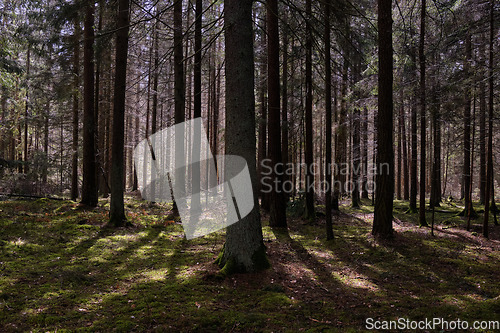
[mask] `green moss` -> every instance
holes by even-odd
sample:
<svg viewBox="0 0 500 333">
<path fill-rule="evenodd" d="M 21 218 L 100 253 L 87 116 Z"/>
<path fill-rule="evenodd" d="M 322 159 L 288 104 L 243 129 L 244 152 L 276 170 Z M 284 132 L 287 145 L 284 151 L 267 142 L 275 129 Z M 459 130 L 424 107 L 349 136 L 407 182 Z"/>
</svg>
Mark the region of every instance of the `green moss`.
<svg viewBox="0 0 500 333">
<path fill-rule="evenodd" d="M 253 253 L 252 257 L 252 261 L 254 265 L 254 271 L 259 271 L 267 269 L 271 267 L 271 265 L 268 259 L 266 252 L 266 248 L 264 244 L 261 244 L 261 245 L 258 250 Z"/>
<path fill-rule="evenodd" d="M 218 255 L 214 263 L 218 265 L 222 269 L 219 271 L 219 275 L 224 277 L 232 274 L 239 273 L 243 273 L 247 272 L 247 268 L 243 265 L 238 263 L 231 257 L 224 259 L 225 245 Z M 271 267 L 270 263 L 267 257 L 266 248 L 263 243 L 258 250 L 256 250 L 252 256 L 253 269 L 251 270 L 254 272 L 262 271 Z"/>
<path fill-rule="evenodd" d="M 221 269 L 222 268 L 224 264 L 223 261 L 223 257 L 224 255 L 225 243 L 222 248 L 214 262 L 214 264 L 218 265 Z"/>
<path fill-rule="evenodd" d="M 231 257 L 227 259 L 219 272 L 219 276 L 225 277 L 231 275 L 235 273 L 245 272 L 245 270 L 243 266 L 238 266 L 233 257 L 232 259 Z"/>
</svg>

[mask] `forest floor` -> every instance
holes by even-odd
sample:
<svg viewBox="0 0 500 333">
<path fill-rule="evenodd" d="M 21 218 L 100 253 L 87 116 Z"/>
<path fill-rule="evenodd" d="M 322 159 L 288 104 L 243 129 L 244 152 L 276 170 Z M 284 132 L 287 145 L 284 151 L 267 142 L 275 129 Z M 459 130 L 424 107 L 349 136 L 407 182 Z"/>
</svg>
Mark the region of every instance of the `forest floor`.
<svg viewBox="0 0 500 333">
<path fill-rule="evenodd" d="M 129 196 L 127 202 L 128 217 L 135 227 L 117 229 L 101 228 L 106 223 L 109 201 L 102 199 L 96 209 L 86 210 L 73 202 L 44 199 L 1 201 L 0 207 L 0 332 L 31 331 L 35 332 L 66 331 L 250 332 L 319 331 L 357 332 L 365 330 L 368 319 L 383 320 L 441 318 L 451 321 L 500 320 L 500 227 L 491 226 L 489 241 L 481 236 L 481 219 L 472 220 L 472 232 L 465 231 L 465 221 L 455 215 L 461 210 L 460 204 L 446 203 L 436 214 L 436 229 L 433 237 L 429 228 L 418 228 L 417 214 L 404 214 L 408 203 L 395 201 L 395 238 L 381 243 L 370 235 L 373 211 L 367 200 L 359 210 L 343 206 L 342 212 L 334 217 L 334 241 L 325 241 L 324 218 L 309 221 L 290 217 L 288 230 L 273 230 L 267 226 L 267 216 L 263 214 L 264 238 L 272 268 L 256 274 L 238 274 L 223 278 L 213 263 L 224 242 L 224 233 L 220 232 L 192 240 L 186 240 L 180 223 L 172 219 L 168 205 L 149 204 Z"/>
</svg>

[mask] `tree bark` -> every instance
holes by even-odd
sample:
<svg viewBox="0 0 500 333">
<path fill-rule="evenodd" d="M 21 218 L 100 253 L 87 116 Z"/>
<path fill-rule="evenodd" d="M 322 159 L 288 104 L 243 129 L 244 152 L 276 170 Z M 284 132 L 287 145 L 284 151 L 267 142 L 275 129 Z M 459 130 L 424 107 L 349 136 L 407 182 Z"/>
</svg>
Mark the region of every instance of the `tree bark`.
<svg viewBox="0 0 500 333">
<path fill-rule="evenodd" d="M 225 0 L 225 47 L 226 73 L 226 137 L 225 154 L 230 155 L 238 155 L 244 158 L 248 165 L 253 186 L 254 202 L 253 210 L 245 217 L 238 222 L 229 226 L 226 233 L 226 241 L 223 249 L 217 260 L 218 265 L 222 268 L 222 273 L 245 272 L 257 271 L 269 267 L 264 245 L 257 196 L 256 158 L 254 80 L 254 67 L 252 9 L 253 0 Z M 226 175 L 227 180 L 232 175 Z"/>
<path fill-rule="evenodd" d="M 402 198 L 402 141 L 403 143 L 402 134 L 402 128 L 401 121 L 402 123 L 401 117 L 402 111 L 400 111 L 400 115 L 399 113 L 397 128 L 398 128 L 397 136 L 398 140 L 397 149 L 397 162 L 396 160 L 397 167 L 396 190 L 396 198 L 399 200 L 403 199 Z M 404 109 L 403 108 L 403 105 L 401 105 L 400 110 Z"/>
<path fill-rule="evenodd" d="M 201 55 L 202 49 L 202 21 L 203 7 L 202 0 L 196 0 L 195 7 L 195 30 L 194 53 L 193 84 L 193 118 L 201 118 L 202 100 L 202 89 L 201 82 L 202 68 L 201 63 L 202 59 Z M 201 200 L 200 196 L 201 184 L 201 173 L 200 164 L 197 163 L 192 166 L 192 211 L 199 211 Z M 200 148 L 201 142 L 201 128 L 194 128 L 192 156 L 193 161 L 199 160 L 201 152 Z"/>
<path fill-rule="evenodd" d="M 331 82 L 332 78 L 331 67 L 331 54 L 330 19 L 331 17 L 330 12 L 331 2 L 330 0 L 326 0 L 324 7 L 324 22 L 325 28 L 324 32 L 325 54 L 325 116 L 326 138 L 325 146 L 326 150 L 325 155 L 325 174 L 326 188 L 325 199 L 326 221 L 326 237 L 328 241 L 334 238 L 332 223 L 332 144 L 332 109 Z"/>
<path fill-rule="evenodd" d="M 464 154 L 463 177 L 464 198 L 465 204 L 464 213 L 463 217 L 467 217 L 469 214 L 470 201 L 471 173 L 471 91 L 472 87 L 467 83 L 464 88 L 464 111 L 463 115 L 464 135 L 464 148 L 463 152 Z M 465 44 L 465 55 L 464 74 L 465 78 L 469 78 L 471 73 L 470 64 L 472 57 L 471 36 L 467 34 Z"/>
<path fill-rule="evenodd" d="M 404 106 L 401 109 L 400 119 L 401 123 L 402 135 L 402 147 L 403 151 L 402 152 L 403 174 L 403 200 L 409 200 L 409 176 L 408 153 L 408 146 L 406 128 L 405 111 Z M 404 100 L 403 103 L 404 105 Z"/>
<path fill-rule="evenodd" d="M 281 120 L 282 124 L 281 131 L 281 139 L 282 161 L 283 162 L 285 175 L 283 175 L 283 182 L 287 183 L 291 180 L 287 172 L 288 167 L 288 163 L 291 158 L 289 155 L 289 145 L 288 130 L 289 126 L 288 121 L 288 56 L 288 23 L 287 14 L 285 11 L 283 19 L 283 51 L 282 53 L 283 65 L 282 90 L 282 116 Z M 284 191 L 285 199 L 285 203 L 291 194 Z"/>
<path fill-rule="evenodd" d="M 268 119 L 267 104 L 267 100 L 266 96 L 267 90 L 267 34 L 265 30 L 266 23 L 265 19 L 261 40 L 260 71 L 259 93 L 260 107 L 260 115 L 258 135 L 258 159 L 259 163 L 258 165 L 259 183 L 258 183 L 261 200 L 261 206 L 264 210 L 269 211 L 270 205 L 268 190 L 264 188 L 263 183 L 265 182 L 263 178 L 268 176 L 263 174 L 264 172 L 263 168 L 264 160 L 268 158 L 267 141 L 267 123 Z"/>
<path fill-rule="evenodd" d="M 283 168 L 281 147 L 280 90 L 279 37 L 278 12 L 278 0 L 269 0 L 266 2 L 267 16 L 268 54 L 267 60 L 268 66 L 268 99 L 269 121 L 269 154 L 271 161 L 272 172 L 271 177 L 272 189 L 270 195 L 270 227 L 286 227 L 286 206 L 283 185 Z"/>
<path fill-rule="evenodd" d="M 312 99 L 312 36 L 312 19 L 311 0 L 306 0 L 306 50 L 305 73 L 306 94 L 305 113 L 305 158 L 306 172 L 305 176 L 306 196 L 306 210 L 305 214 L 308 219 L 314 218 L 315 214 L 314 201 L 314 176 L 312 168 L 313 166 L 313 142 L 312 107 L 313 102 Z"/>
<path fill-rule="evenodd" d="M 360 208 L 359 199 L 359 179 L 360 153 L 360 111 L 358 108 L 354 108 L 352 116 L 353 116 L 352 137 L 352 164 L 353 168 L 352 175 L 352 194 L 351 192 L 352 205 L 351 203 L 352 208 Z"/>
<path fill-rule="evenodd" d="M 363 173 L 361 185 L 361 196 L 364 200 L 369 198 L 368 191 L 368 110 L 366 106 L 363 108 L 362 129 L 362 143 L 363 146 L 362 151 L 362 165 Z"/>
<path fill-rule="evenodd" d="M 411 213 L 417 212 L 417 204 L 418 180 L 417 176 L 418 164 L 418 153 L 417 149 L 418 144 L 417 142 L 418 134 L 417 136 L 418 128 L 417 115 L 416 98 L 411 96 L 411 173 L 410 188 L 409 211 Z M 410 56 L 412 65 L 412 72 L 414 73 L 416 70 L 416 59 L 415 50 L 412 48 Z"/>
<path fill-rule="evenodd" d="M 480 158 L 479 187 L 480 204 L 485 204 L 486 179 L 486 105 L 486 88 L 485 83 L 486 73 L 485 68 L 486 62 L 485 45 L 487 41 L 486 37 L 482 33 L 479 45 L 479 65 L 480 69 L 479 86 L 479 123 L 479 152 Z"/>
<path fill-rule="evenodd" d="M 80 21 L 75 17 L 74 24 L 74 34 L 73 65 L 73 73 L 74 77 L 73 86 L 73 102 L 72 109 L 73 113 L 72 146 L 72 167 L 71 200 L 76 201 L 78 197 L 78 149 L 79 115 L 79 97 L 80 75 L 79 71 L 80 61 L 79 59 L 80 49 L 79 45 L 80 41 Z"/>
<path fill-rule="evenodd" d="M 82 196 L 81 203 L 91 207 L 96 207 L 98 203 L 98 195 L 96 165 L 96 154 L 95 143 L 96 125 L 94 107 L 94 52 L 93 48 L 94 40 L 94 32 L 93 28 L 94 22 L 94 5 L 93 1 L 88 1 L 86 8 L 86 13 L 84 25 L 84 102 L 83 137 L 83 177 Z"/>
<path fill-rule="evenodd" d="M 116 45 L 116 54 L 115 59 L 116 65 L 114 89 L 113 118 L 111 180 L 111 189 L 110 218 L 109 223 L 116 227 L 125 226 L 127 222 L 124 210 L 124 129 L 125 104 L 126 90 L 127 66 L 128 44 L 129 16 L 130 0 L 119 0 Z"/>
<path fill-rule="evenodd" d="M 174 5 L 173 22 L 174 20 L 174 116 L 175 124 L 182 124 L 185 120 L 185 89 L 183 57 L 183 42 L 182 19 L 182 0 L 175 0 Z M 184 131 L 180 130 L 177 127 L 175 134 L 175 180 L 178 191 L 176 191 L 178 195 L 183 196 L 185 189 L 185 167 L 178 167 L 185 158 L 184 145 Z"/>
<path fill-rule="evenodd" d="M 26 66 L 26 73 L 27 83 L 25 107 L 24 122 L 24 137 L 23 141 L 24 145 L 24 171 L 23 169 L 24 174 L 28 174 L 29 170 L 29 156 L 28 143 L 28 139 L 29 105 L 30 101 L 29 94 L 30 89 L 29 85 L 30 75 L 30 67 L 31 63 L 30 59 L 31 51 L 31 45 L 32 44 L 28 43 L 27 55 Z"/>
<path fill-rule="evenodd" d="M 432 80 L 432 96 L 431 111 L 433 135 L 433 158 L 431 172 L 431 183 L 430 206 L 431 208 L 440 206 L 441 200 L 441 125 L 440 95 L 439 72 L 436 71 Z M 434 59 L 435 69 L 439 62 Z"/>
<path fill-rule="evenodd" d="M 379 66 L 378 87 L 379 85 L 377 125 L 377 162 L 376 189 L 374 218 L 372 234 L 378 237 L 385 238 L 390 237 L 393 233 L 392 221 L 393 213 L 394 179 L 393 125 L 393 61 L 392 38 L 392 0 L 378 0 L 378 28 Z"/>
<path fill-rule="evenodd" d="M 494 106 L 494 49 L 493 51 L 494 43 L 494 8 L 495 0 L 490 0 L 490 29 L 489 52 L 489 81 L 488 79 L 489 87 L 489 106 L 488 129 L 488 140 L 487 163 L 487 169 L 485 203 L 483 225 L 483 236 L 487 238 L 489 237 L 489 232 L 488 228 L 490 205 L 490 200 L 491 194 L 494 190 L 493 183 L 493 128 Z"/>
<path fill-rule="evenodd" d="M 428 226 L 425 214 L 426 174 L 426 72 L 425 47 L 425 30 L 426 22 L 425 24 L 426 10 L 426 0 L 421 0 L 420 34 L 419 45 L 420 80 L 420 129 L 421 139 L 420 143 L 421 147 L 420 154 L 420 185 L 419 208 L 419 222 L 420 226 Z"/>
</svg>

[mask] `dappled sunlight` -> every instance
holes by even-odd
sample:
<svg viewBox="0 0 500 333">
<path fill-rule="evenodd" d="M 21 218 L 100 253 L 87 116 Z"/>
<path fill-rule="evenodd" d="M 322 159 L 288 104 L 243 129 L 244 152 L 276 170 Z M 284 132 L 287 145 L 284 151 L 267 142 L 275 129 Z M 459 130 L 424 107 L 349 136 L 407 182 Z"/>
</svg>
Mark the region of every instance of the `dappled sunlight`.
<svg viewBox="0 0 500 333">
<path fill-rule="evenodd" d="M 332 276 L 347 286 L 353 288 L 357 288 L 366 289 L 372 292 L 378 292 L 380 291 L 379 287 L 375 284 L 369 281 L 368 277 L 354 271 L 347 271 L 333 271 Z"/>
<path fill-rule="evenodd" d="M 168 274 L 168 271 L 164 268 L 162 269 L 157 269 L 144 271 L 136 274 L 137 279 L 136 282 L 137 283 L 147 282 L 152 281 L 161 281 L 165 280 Z"/>
</svg>

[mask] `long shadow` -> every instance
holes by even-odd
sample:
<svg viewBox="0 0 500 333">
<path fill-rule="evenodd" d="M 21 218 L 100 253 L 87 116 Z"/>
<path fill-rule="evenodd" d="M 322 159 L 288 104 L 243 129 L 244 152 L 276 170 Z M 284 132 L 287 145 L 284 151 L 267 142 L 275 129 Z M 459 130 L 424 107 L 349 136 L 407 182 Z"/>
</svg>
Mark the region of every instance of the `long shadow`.
<svg viewBox="0 0 500 333">
<path fill-rule="evenodd" d="M 361 237 L 354 238 L 350 237 L 348 241 L 338 237 L 335 245 L 324 243 L 325 248 L 333 252 L 347 266 L 365 276 L 382 290 L 384 296 L 376 296 L 373 301 L 385 302 L 387 297 L 400 301 L 402 307 L 409 311 L 415 306 L 427 308 L 429 300 L 446 297 L 450 294 L 465 297 L 469 294 L 485 295 L 485 291 L 480 289 L 475 285 L 467 281 L 467 275 L 474 274 L 455 266 L 453 260 L 460 258 L 474 267 L 474 260 L 467 257 L 464 259 L 461 253 L 464 244 L 459 244 L 457 249 L 442 246 L 435 248 L 425 244 L 422 235 L 408 230 L 408 234 L 397 233 L 393 241 L 385 241 L 376 245 Z M 447 307 L 453 312 L 461 314 L 465 311 L 458 305 L 433 305 Z M 447 256 L 448 252 L 457 252 L 451 257 Z M 473 301 L 469 299 L 469 305 L 473 305 Z"/>
<path fill-rule="evenodd" d="M 337 303 L 337 307 L 345 309 L 354 304 L 363 304 L 362 300 L 372 293 L 372 292 L 366 289 L 349 286 L 338 281 L 332 274 L 332 270 L 322 262 L 314 255 L 304 248 L 303 244 L 299 241 L 291 237 L 287 229 L 277 228 L 272 228 L 272 231 L 278 242 L 289 245 L 304 265 L 316 275 L 320 283 L 324 285 L 324 297 L 330 299 L 337 299 L 341 300 L 341 303 Z"/>
</svg>

